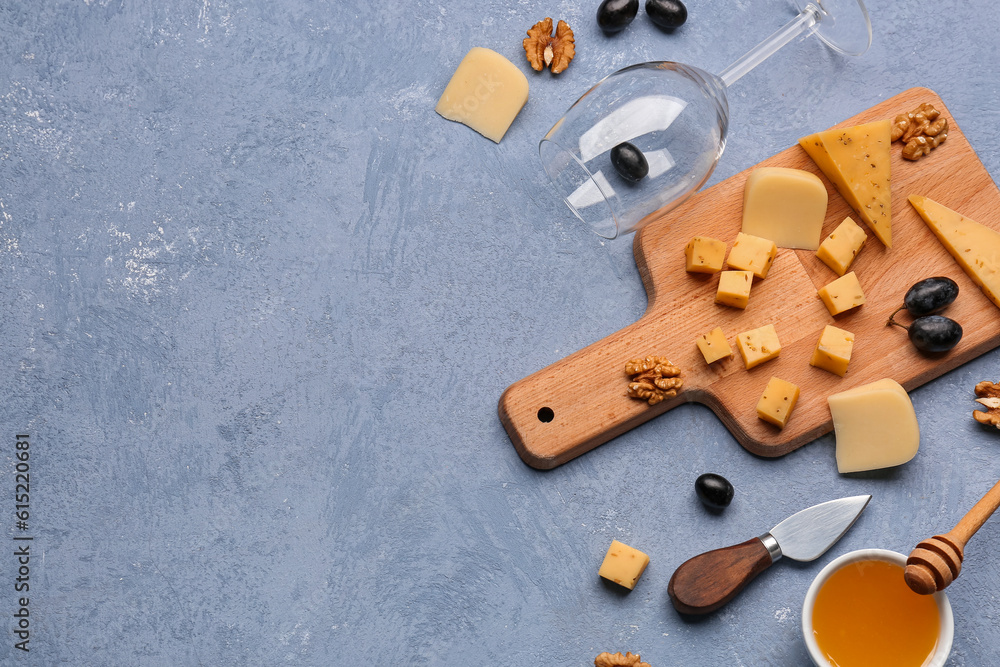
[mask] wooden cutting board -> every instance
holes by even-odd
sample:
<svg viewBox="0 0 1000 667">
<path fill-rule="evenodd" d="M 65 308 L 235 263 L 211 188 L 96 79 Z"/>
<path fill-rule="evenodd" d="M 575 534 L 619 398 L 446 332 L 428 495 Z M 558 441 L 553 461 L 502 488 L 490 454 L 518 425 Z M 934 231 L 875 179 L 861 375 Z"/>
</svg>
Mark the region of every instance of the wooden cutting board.
<svg viewBox="0 0 1000 667">
<path fill-rule="evenodd" d="M 828 395 L 883 378 L 893 378 L 909 391 L 1000 345 L 1000 312 L 974 285 L 907 202 L 908 194 L 922 194 L 983 224 L 1000 230 L 1000 192 L 939 97 L 928 89 L 914 87 L 838 124 L 845 127 L 909 112 L 923 102 L 931 102 L 949 119 L 948 141 L 918 162 L 903 160 L 899 141 L 891 147 L 893 249 L 887 250 L 866 227 L 868 239 L 852 266 L 866 294 L 866 305 L 832 318 L 815 292 L 838 277 L 810 251 L 780 249 L 767 278 L 754 284 L 747 309 L 739 310 L 713 303 L 719 276 L 686 273 L 683 247 L 692 236 L 703 235 L 726 241 L 728 251 L 741 227 L 743 192 L 750 168 L 699 194 L 640 230 L 634 238 L 634 256 L 648 296 L 648 309 L 637 322 L 509 386 L 499 401 L 499 416 L 520 456 L 529 466 L 551 469 L 685 402 L 700 402 L 711 408 L 745 449 L 765 457 L 781 456 L 832 430 Z M 951 277 L 960 285 L 959 298 L 943 313 L 962 324 L 965 334 L 952 351 L 935 357 L 922 354 L 911 345 L 903 328 L 885 326 L 888 317 L 900 304 L 907 289 L 918 280 L 939 275 Z M 771 323 L 775 326 L 782 346 L 780 357 L 747 371 L 739 355 L 707 366 L 695 344 L 696 337 L 720 326 L 735 351 L 736 334 Z M 625 361 L 649 355 L 665 356 L 682 368 L 683 390 L 678 396 L 654 406 L 626 397 Z M 856 340 L 848 372 L 844 378 L 808 365 L 818 338 L 827 323 L 855 333 Z M 798 144 L 756 165 L 797 168 L 817 174 L 828 188 L 829 202 L 823 239 L 848 215 L 864 224 Z M 772 375 L 796 384 L 802 389 L 799 401 L 784 430 L 757 419 L 755 406 Z M 911 318 L 904 310 L 896 318 L 907 324 Z"/>
</svg>

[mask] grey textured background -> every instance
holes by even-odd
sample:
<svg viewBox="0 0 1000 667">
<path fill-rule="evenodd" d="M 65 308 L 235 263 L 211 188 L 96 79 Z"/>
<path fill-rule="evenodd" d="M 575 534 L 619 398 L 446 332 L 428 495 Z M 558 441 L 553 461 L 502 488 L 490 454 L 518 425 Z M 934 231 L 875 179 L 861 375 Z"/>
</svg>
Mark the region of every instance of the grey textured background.
<svg viewBox="0 0 1000 667">
<path fill-rule="evenodd" d="M 548 190 L 536 154 L 537 139 L 590 84 L 622 65 L 667 58 L 718 71 L 793 16 L 788 4 L 769 0 L 690 0 L 688 24 L 669 35 L 641 16 L 618 37 L 602 36 L 593 20 L 598 1 L 489 0 L 394 3 L 233 0 L 7 0 L 0 4 L 0 326 L 0 518 L 0 663 L 45 665 L 588 665 L 600 650 L 639 652 L 654 665 L 803 665 L 807 660 L 798 622 L 805 588 L 826 561 L 853 548 L 880 547 L 906 552 L 923 537 L 948 529 L 1000 476 L 1000 434 L 972 422 L 972 386 L 1000 375 L 995 351 L 913 392 L 924 440 L 916 460 L 896 470 L 840 477 L 830 435 L 776 461 L 746 454 L 705 407 L 685 405 L 552 472 L 539 473 L 521 463 L 496 417 L 496 403 L 505 386 L 639 318 L 646 301 L 627 239 L 605 243 L 582 229 Z M 994 2 L 871 2 L 875 45 L 858 60 L 835 56 L 813 38 L 798 40 L 735 85 L 729 145 L 712 181 L 717 182 L 819 130 L 916 84 L 936 89 L 995 179 L 1000 173 L 1000 66 Z M 796 509 L 834 497 L 867 492 L 876 497 L 851 533 L 815 564 L 780 562 L 719 614 L 684 620 L 670 608 L 665 586 L 674 567 L 694 553 L 756 536 Z M 500 146 L 435 114 L 432 108 L 458 62 L 471 46 L 493 47 L 528 73 L 532 96 Z M 957 621 L 951 665 L 993 665 L 1000 650 L 998 520 L 993 519 L 970 544 L 962 576 L 949 590 Z M 13 437 L 32 434 L 31 653 L 13 650 Z M 529 71 L 520 44 L 524 31 L 546 15 L 566 20 L 576 29 L 578 57 L 560 77 Z M 595 573 L 613 537 L 649 552 L 653 561 L 635 591 L 626 595 L 601 582 Z M 737 487 L 735 503 L 721 515 L 707 514 L 693 497 L 693 479 L 706 470 L 725 474 Z"/>
</svg>

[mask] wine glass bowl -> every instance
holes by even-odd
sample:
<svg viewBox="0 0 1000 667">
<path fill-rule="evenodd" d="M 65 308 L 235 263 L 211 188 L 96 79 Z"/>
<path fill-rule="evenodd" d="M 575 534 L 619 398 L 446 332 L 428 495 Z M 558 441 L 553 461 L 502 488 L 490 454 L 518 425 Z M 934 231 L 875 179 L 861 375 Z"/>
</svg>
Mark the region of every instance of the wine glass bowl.
<svg viewBox="0 0 1000 667">
<path fill-rule="evenodd" d="M 600 236 L 611 239 L 634 231 L 685 201 L 708 181 L 724 149 L 730 121 L 726 88 L 797 36 L 812 30 L 826 45 L 843 54 L 860 55 L 871 45 L 871 25 L 863 0 L 799 0 L 799 15 L 716 76 L 690 65 L 673 62 L 654 62 L 632 65 L 607 76 L 589 90 L 560 118 L 539 143 L 539 154 L 546 174 L 571 211 Z M 640 151 L 648 164 L 648 173 L 636 181 L 634 174 L 618 173 L 611 159 L 612 149 L 627 141 Z"/>
<path fill-rule="evenodd" d="M 684 200 L 708 180 L 724 148 L 729 120 L 725 88 L 719 78 L 697 68 L 673 62 L 654 62 L 630 66 L 609 75 L 583 95 L 542 139 L 539 150 L 544 169 L 560 195 L 575 214 L 602 237 L 613 238 L 640 228 L 650 213 L 663 211 Z M 641 150 L 650 170 L 637 183 L 618 173 L 611 161 L 611 149 L 626 141 Z"/>
</svg>

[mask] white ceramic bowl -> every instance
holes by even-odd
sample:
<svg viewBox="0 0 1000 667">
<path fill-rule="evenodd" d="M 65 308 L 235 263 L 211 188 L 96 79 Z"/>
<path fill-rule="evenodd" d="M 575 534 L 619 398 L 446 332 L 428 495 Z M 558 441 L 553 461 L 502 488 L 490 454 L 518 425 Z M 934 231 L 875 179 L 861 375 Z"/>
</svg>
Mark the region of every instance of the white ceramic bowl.
<svg viewBox="0 0 1000 667">
<path fill-rule="evenodd" d="M 808 589 L 803 606 L 802 619 L 802 631 L 809 654 L 816 667 L 832 667 L 820 649 L 813 633 L 813 610 L 818 591 L 834 572 L 848 564 L 861 561 L 878 560 L 890 562 L 905 567 L 906 556 L 897 552 L 881 549 L 863 549 L 847 553 L 831 561 L 817 576 Z M 950 603 L 946 595 L 942 590 L 933 595 L 938 606 L 941 624 L 938 642 L 934 653 L 926 663 L 924 667 L 943 667 L 950 653 L 954 634 L 954 621 Z"/>
</svg>

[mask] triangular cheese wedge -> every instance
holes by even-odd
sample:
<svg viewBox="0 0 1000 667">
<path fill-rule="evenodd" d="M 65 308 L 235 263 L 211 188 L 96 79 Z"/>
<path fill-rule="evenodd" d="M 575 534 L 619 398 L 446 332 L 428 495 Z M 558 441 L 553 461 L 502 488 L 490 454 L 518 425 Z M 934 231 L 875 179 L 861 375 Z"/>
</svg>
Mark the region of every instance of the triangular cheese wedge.
<svg viewBox="0 0 1000 667">
<path fill-rule="evenodd" d="M 891 125 L 889 120 L 883 120 L 843 129 L 835 129 L 817 133 L 800 139 L 799 143 L 876 236 L 887 247 L 891 247 L 890 166 Z"/>
<path fill-rule="evenodd" d="M 923 196 L 911 195 L 908 199 L 940 241 L 968 275 L 994 304 L 1000 307 L 1000 246 L 1000 233 Z"/>
</svg>

